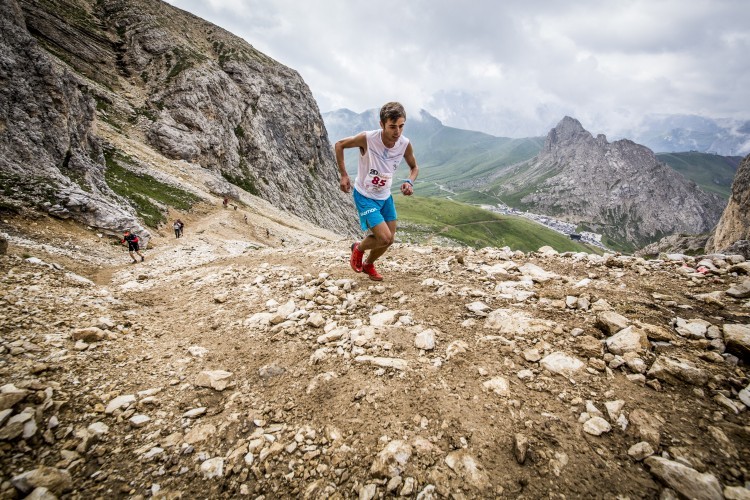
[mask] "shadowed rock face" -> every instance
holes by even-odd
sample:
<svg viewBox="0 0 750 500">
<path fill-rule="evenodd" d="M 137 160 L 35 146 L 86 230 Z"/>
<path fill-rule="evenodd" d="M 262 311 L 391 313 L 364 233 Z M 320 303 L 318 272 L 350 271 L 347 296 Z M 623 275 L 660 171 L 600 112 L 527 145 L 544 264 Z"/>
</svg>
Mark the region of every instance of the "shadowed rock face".
<svg viewBox="0 0 750 500">
<path fill-rule="evenodd" d="M 353 229 L 352 200 L 338 191 L 337 168 L 317 105 L 300 75 L 254 49 L 251 45 L 223 30 L 166 3 L 141 0 L 63 0 L 52 2 L 32 0 L 4 0 L 0 6 L 2 17 L 2 80 L 9 82 L 0 93 L 0 116 L 12 117 L 12 123 L 0 123 L 0 169 L 20 190 L 10 197 L 27 205 L 60 205 L 51 211 L 62 216 L 74 216 L 102 229 L 140 228 L 131 202 L 115 194 L 105 182 L 106 162 L 102 151 L 128 142 L 146 145 L 169 161 L 182 160 L 204 168 L 211 181 L 201 181 L 202 191 L 222 195 L 237 193 L 235 185 L 307 220 L 338 232 L 349 232 Z M 151 166 L 142 162 L 137 166 L 146 173 Z"/>
<path fill-rule="evenodd" d="M 745 257 L 750 258 L 750 208 L 750 156 L 746 156 L 742 162 L 733 181 L 731 197 L 712 236 L 705 247 L 708 252 L 731 251 L 745 255 Z"/>
<path fill-rule="evenodd" d="M 134 216 L 132 209 L 112 198 L 113 193 L 105 184 L 103 174 L 104 161 L 99 142 L 94 132 L 95 114 L 95 101 L 77 76 L 51 58 L 28 31 L 23 11 L 17 2 L 11 0 L 0 3 L 0 77 L 3 82 L 0 91 L 0 177 L 7 206 L 41 206 L 63 217 L 75 217 L 86 224 L 118 231 L 124 228 L 135 229 L 148 238 L 148 234 L 140 225 Z M 71 180 L 71 176 L 85 180 L 86 190 Z"/>
<path fill-rule="evenodd" d="M 529 161 L 524 172 L 511 178 L 502 190 L 509 193 L 532 190 L 520 200 L 532 210 L 586 225 L 625 246 L 638 247 L 672 233 L 681 232 L 694 234 L 709 231 L 718 220 L 723 204 L 718 196 L 706 193 L 667 166 L 659 162 L 651 150 L 628 140 L 621 140 L 609 143 L 604 135 L 592 136 L 574 118 L 566 117 L 548 134 L 540 155 Z"/>
</svg>

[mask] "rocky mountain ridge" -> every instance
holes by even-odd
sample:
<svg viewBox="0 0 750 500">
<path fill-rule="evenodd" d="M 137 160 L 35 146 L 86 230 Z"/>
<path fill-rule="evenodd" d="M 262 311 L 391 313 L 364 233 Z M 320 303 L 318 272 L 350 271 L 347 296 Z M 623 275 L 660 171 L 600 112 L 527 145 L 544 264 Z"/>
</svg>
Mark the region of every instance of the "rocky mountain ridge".
<svg viewBox="0 0 750 500">
<path fill-rule="evenodd" d="M 750 258 L 750 155 L 747 155 L 741 164 L 733 180 L 731 197 L 718 223 L 706 245 L 706 250 L 711 252 L 715 251 L 733 249 L 738 253 L 744 254 Z"/>
<path fill-rule="evenodd" d="M 657 261 L 618 255 L 559 254 L 549 247 L 526 253 L 497 248 L 472 249 L 396 245 L 378 265 L 387 280 L 376 284 L 350 271 L 347 242 L 309 232 L 301 221 L 290 228 L 271 211 L 254 213 L 246 223 L 239 212 L 208 206 L 205 212 L 190 214 L 183 239 L 157 233 L 144 263 L 126 265 L 127 255 L 90 230 L 45 216 L 11 217 L 0 220 L 9 245 L 0 252 L 0 461 L 2 497 L 85 498 L 108 495 L 147 498 L 268 496 L 315 498 L 460 498 L 516 497 L 745 498 L 750 477 L 750 432 L 746 419 L 750 398 L 750 267 L 741 255 L 665 255 Z"/>
<path fill-rule="evenodd" d="M 725 203 L 715 194 L 702 192 L 694 182 L 687 180 L 657 160 L 652 151 L 629 140 L 620 140 L 609 144 L 604 135 L 593 136 L 575 119 L 566 116 L 548 135 L 541 152 L 533 159 L 508 171 L 497 173 L 498 179 L 493 182 L 492 192 L 501 198 L 515 200 L 524 208 L 558 217 L 581 225 L 585 229 L 604 234 L 616 247 L 633 250 L 668 234 L 708 232 L 716 223 Z"/>
<path fill-rule="evenodd" d="M 3 204 L 11 211 L 16 204 L 43 206 L 60 216 L 72 216 L 92 226 L 112 232 L 128 227 L 145 232 L 142 224 L 149 209 L 165 214 L 171 202 L 139 192 L 134 177 L 156 179 L 168 187 L 189 192 L 200 200 L 213 202 L 226 195 L 248 205 L 255 195 L 311 222 L 346 233 L 353 231 L 350 199 L 338 191 L 336 166 L 320 114 L 308 88 L 297 73 L 262 54 L 247 43 L 225 31 L 164 2 L 109 0 L 7 0 L 2 3 L 3 80 L 8 83 L 0 94 L 1 115 L 14 118 L 0 126 L 1 170 L 6 186 Z M 195 176 L 178 176 L 174 169 L 205 171 Z"/>
</svg>

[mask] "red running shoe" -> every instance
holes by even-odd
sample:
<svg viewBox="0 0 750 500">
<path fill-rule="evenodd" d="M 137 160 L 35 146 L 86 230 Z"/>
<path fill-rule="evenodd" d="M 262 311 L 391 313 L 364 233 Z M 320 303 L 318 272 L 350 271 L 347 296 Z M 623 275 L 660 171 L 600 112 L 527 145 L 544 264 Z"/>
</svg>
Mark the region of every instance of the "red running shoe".
<svg viewBox="0 0 750 500">
<path fill-rule="evenodd" d="M 363 272 L 368 275 L 371 280 L 378 281 L 383 281 L 383 276 L 379 274 L 375 268 L 374 264 L 368 263 L 364 263 L 362 269 Z"/>
<path fill-rule="evenodd" d="M 354 242 L 351 246 L 350 266 L 356 273 L 362 272 L 363 268 L 363 260 L 364 252 L 359 250 L 359 242 Z"/>
</svg>

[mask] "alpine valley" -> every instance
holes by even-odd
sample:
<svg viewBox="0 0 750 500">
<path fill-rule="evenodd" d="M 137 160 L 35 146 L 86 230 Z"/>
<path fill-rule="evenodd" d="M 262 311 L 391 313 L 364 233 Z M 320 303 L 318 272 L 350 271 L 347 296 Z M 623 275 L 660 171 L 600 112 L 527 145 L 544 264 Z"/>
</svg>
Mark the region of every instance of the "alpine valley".
<svg viewBox="0 0 750 500">
<path fill-rule="evenodd" d="M 412 140 L 421 166 L 419 195 L 435 197 L 449 197 L 454 200 L 486 205 L 504 204 L 519 210 L 546 215 L 576 225 L 578 230 L 602 234 L 604 243 L 611 248 L 631 252 L 673 233 L 706 233 L 715 226 L 727 201 L 733 176 L 742 158 L 695 152 L 655 154 L 647 148 L 625 139 L 609 143 L 604 135 L 593 136 L 575 119 L 566 116 L 545 138 L 510 139 L 443 126 L 441 122 L 422 110 L 419 115 L 407 120 L 405 135 Z M 375 109 L 358 115 L 346 109 L 323 114 L 331 140 L 376 127 L 378 120 Z M 356 156 L 347 157 L 348 169 L 356 165 Z"/>
</svg>

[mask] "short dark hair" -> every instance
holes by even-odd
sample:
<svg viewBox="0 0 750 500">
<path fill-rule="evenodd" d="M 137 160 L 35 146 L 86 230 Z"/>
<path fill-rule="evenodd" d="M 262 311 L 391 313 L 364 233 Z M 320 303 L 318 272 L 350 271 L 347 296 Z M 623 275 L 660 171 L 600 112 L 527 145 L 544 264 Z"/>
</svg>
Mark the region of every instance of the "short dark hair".
<svg viewBox="0 0 750 500">
<path fill-rule="evenodd" d="M 400 103 L 396 102 L 391 102 L 384 104 L 380 111 L 380 119 L 381 123 L 386 124 L 390 120 L 397 121 L 399 117 L 406 119 L 406 114 L 404 108 Z"/>
</svg>

